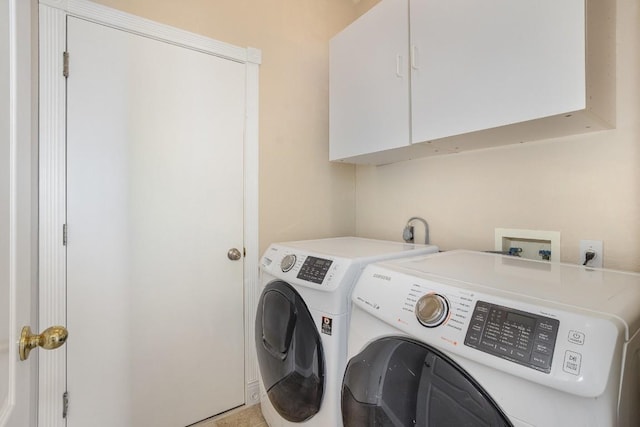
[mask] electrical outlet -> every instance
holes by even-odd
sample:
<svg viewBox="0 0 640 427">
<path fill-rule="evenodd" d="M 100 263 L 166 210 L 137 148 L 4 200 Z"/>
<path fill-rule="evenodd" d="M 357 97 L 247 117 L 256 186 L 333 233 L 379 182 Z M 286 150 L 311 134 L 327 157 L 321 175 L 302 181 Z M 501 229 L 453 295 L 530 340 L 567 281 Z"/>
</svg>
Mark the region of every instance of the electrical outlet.
<svg viewBox="0 0 640 427">
<path fill-rule="evenodd" d="M 586 258 L 587 252 L 593 252 L 596 254 L 594 258 L 590 260 L 585 264 L 589 267 L 603 268 L 603 241 L 599 240 L 580 240 L 580 254 L 579 263 L 584 265 Z"/>
</svg>

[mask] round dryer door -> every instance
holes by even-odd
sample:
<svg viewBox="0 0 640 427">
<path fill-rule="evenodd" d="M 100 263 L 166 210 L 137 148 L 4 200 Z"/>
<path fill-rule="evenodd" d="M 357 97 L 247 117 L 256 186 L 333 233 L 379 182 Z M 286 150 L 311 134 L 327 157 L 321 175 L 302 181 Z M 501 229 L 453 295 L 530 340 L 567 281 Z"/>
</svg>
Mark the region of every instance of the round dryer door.
<svg viewBox="0 0 640 427">
<path fill-rule="evenodd" d="M 290 285 L 282 281 L 273 281 L 264 288 L 259 300 L 255 323 L 255 341 L 258 361 L 263 384 L 273 406 L 283 418 L 291 422 L 302 422 L 312 417 L 319 411 L 324 391 L 324 355 L 319 332 L 305 303 L 296 290 Z"/>
<path fill-rule="evenodd" d="M 342 388 L 342 414 L 345 427 L 366 426 L 401 427 L 488 426 L 503 427 L 512 425 L 497 405 L 475 380 L 451 359 L 426 344 L 400 337 L 389 337 L 373 341 L 360 353 L 352 358 L 347 365 Z"/>
</svg>

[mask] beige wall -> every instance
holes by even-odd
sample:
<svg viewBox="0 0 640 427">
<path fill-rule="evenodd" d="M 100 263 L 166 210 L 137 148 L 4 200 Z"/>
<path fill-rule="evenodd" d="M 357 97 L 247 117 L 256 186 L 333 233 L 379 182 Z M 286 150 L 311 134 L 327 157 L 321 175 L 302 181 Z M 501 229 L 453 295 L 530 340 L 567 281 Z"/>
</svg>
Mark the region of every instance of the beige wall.
<svg viewBox="0 0 640 427">
<path fill-rule="evenodd" d="M 328 137 L 328 39 L 379 0 L 187 0 L 97 0 L 106 5 L 233 44 L 260 48 L 263 53 L 260 80 L 260 251 L 271 242 L 357 233 L 362 236 L 400 240 L 405 221 L 412 215 L 424 216 L 430 223 L 432 242 L 444 248 L 493 249 L 494 227 L 522 228 L 561 231 L 562 260 L 577 263 L 579 239 L 603 239 L 606 267 L 640 271 L 640 36 L 640 13 L 638 0 L 620 0 L 618 8 L 617 129 L 610 131 L 493 150 L 410 161 L 381 167 L 357 167 L 327 163 Z"/>
<path fill-rule="evenodd" d="M 262 253 L 270 242 L 354 234 L 355 230 L 355 171 L 354 166 L 328 163 L 328 40 L 356 17 L 355 0 L 98 0 L 101 4 L 243 47 L 254 47 L 262 50 L 263 62 L 260 68 L 260 132 L 260 248 Z"/>
<path fill-rule="evenodd" d="M 363 236 L 399 240 L 406 220 L 414 214 L 426 218 L 430 225 L 432 242 L 444 249 L 465 248 L 483 250 L 494 249 L 494 228 L 499 227 L 561 231 L 561 259 L 568 262 L 578 262 L 580 239 L 604 240 L 604 267 L 640 271 L 640 3 L 636 0 L 618 0 L 617 64 L 617 125 L 615 130 L 490 150 L 416 160 L 378 167 L 360 166 L 356 173 L 356 214 L 357 234 Z M 378 1 L 362 1 L 358 6 L 365 9 Z"/>
</svg>

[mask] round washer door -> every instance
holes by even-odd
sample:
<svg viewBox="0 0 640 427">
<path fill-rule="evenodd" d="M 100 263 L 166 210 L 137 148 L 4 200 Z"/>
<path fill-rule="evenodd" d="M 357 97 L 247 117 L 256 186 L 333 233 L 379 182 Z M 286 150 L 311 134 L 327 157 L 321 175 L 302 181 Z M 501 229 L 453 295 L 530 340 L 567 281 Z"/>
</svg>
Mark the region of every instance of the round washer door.
<svg viewBox="0 0 640 427">
<path fill-rule="evenodd" d="M 488 426 L 503 427 L 512 425 L 497 405 L 475 380 L 451 359 L 426 344 L 403 337 L 387 337 L 372 342 L 350 360 L 347 366 L 342 387 L 342 416 L 345 427 L 365 426 L 402 427 L 406 426 L 427 427 L 460 426 Z"/>
<path fill-rule="evenodd" d="M 275 280 L 266 285 L 259 299 L 255 323 L 255 342 L 261 377 L 269 399 L 276 410 L 283 418 L 291 422 L 302 422 L 314 416 L 320 409 L 324 388 L 324 357 L 320 334 L 304 301 L 295 289 L 286 282 Z"/>
</svg>

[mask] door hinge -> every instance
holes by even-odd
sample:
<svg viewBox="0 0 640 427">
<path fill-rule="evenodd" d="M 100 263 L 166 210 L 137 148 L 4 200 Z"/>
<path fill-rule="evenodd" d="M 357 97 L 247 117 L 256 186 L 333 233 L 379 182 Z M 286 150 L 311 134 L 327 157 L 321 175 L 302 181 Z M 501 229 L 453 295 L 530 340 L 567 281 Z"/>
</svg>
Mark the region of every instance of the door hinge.
<svg viewBox="0 0 640 427">
<path fill-rule="evenodd" d="M 69 76 L 69 53 L 65 51 L 64 53 L 63 51 L 63 76 L 66 78 L 70 77 Z"/>
<path fill-rule="evenodd" d="M 67 418 L 68 410 L 69 403 L 68 392 L 65 391 L 63 394 L 63 410 L 62 415 L 63 419 L 66 419 Z"/>
<path fill-rule="evenodd" d="M 66 246 L 67 244 L 67 224 L 63 224 L 63 246 Z"/>
</svg>

